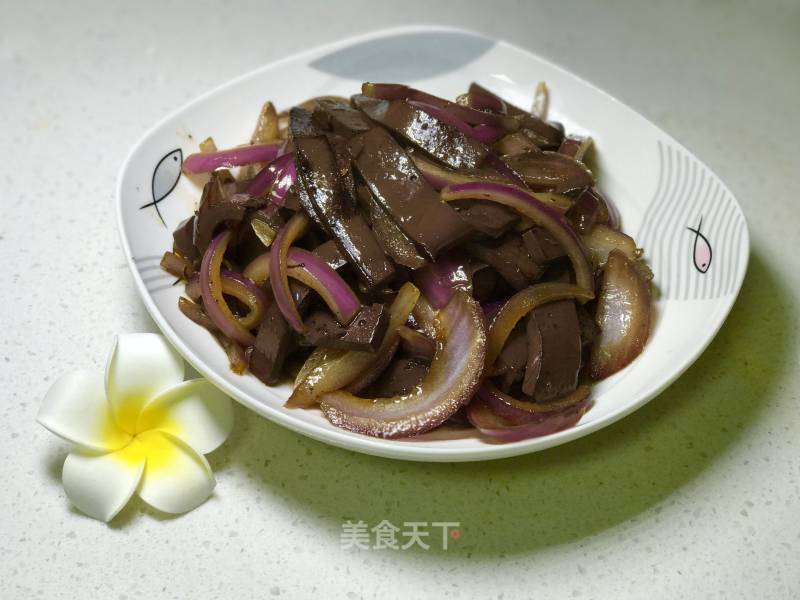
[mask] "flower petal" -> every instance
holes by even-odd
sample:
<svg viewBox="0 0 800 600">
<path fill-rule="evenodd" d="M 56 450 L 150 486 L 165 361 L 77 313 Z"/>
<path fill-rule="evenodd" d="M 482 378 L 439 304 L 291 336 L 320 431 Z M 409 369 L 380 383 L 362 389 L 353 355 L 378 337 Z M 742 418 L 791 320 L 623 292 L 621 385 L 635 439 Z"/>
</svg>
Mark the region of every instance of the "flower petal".
<svg viewBox="0 0 800 600">
<path fill-rule="evenodd" d="M 163 391 L 181 382 L 184 375 L 184 362 L 181 356 L 168 344 L 162 335 L 147 333 L 138 333 L 118 336 L 108 362 L 106 372 L 106 394 L 117 423 L 129 433 L 134 433 L 139 413 L 144 404 Z"/>
<path fill-rule="evenodd" d="M 102 373 L 86 371 L 78 371 L 66 374 L 55 381 L 46 394 L 40 407 L 37 417 L 38 422 L 53 433 L 72 443 L 94 451 L 109 452 L 122 448 L 131 440 L 131 436 L 117 426 L 112 416 L 106 397 Z"/>
<path fill-rule="evenodd" d="M 145 466 L 145 455 L 135 441 L 120 450 L 107 454 L 93 454 L 85 452 L 73 452 L 68 455 L 63 467 L 62 480 L 65 491 L 71 502 L 80 510 L 93 518 L 107 522 L 113 518 L 127 503 L 137 488 Z"/>
<path fill-rule="evenodd" d="M 230 399 L 205 379 L 195 379 L 183 382 L 165 391 L 146 405 L 139 416 L 137 431 L 159 430 L 170 434 L 184 441 L 200 454 L 206 454 L 214 450 L 222 444 L 230 433 L 233 425 L 233 407 Z"/>
<path fill-rule="evenodd" d="M 160 511 L 176 514 L 186 512 L 195 508 L 204 502 L 210 495 L 215 485 L 215 480 L 206 459 L 181 440 L 161 431 L 148 431 L 138 435 L 136 439 L 143 444 L 146 457 L 146 464 L 143 476 L 138 489 L 138 494 L 144 501 Z"/>
</svg>

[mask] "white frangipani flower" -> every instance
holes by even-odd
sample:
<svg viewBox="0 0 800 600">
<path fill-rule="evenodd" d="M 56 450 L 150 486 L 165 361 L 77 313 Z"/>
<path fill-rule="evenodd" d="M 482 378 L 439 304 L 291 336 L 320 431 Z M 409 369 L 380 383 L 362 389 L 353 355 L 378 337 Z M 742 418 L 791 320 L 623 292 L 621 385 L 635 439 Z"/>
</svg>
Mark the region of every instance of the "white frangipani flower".
<svg viewBox="0 0 800 600">
<path fill-rule="evenodd" d="M 92 517 L 107 522 L 125 506 L 134 493 L 156 509 L 169 513 L 182 513 L 197 507 L 209 497 L 215 485 L 215 480 L 204 455 L 219 447 L 230 433 L 233 422 L 233 408 L 230 399 L 203 378 L 184 381 L 184 361 L 162 336 L 157 334 L 130 334 L 118 336 L 109 358 L 105 374 L 86 371 L 73 372 L 59 378 L 46 394 L 37 418 L 38 422 L 55 434 L 76 445 L 63 464 L 62 480 L 66 494 L 77 508 Z"/>
</svg>

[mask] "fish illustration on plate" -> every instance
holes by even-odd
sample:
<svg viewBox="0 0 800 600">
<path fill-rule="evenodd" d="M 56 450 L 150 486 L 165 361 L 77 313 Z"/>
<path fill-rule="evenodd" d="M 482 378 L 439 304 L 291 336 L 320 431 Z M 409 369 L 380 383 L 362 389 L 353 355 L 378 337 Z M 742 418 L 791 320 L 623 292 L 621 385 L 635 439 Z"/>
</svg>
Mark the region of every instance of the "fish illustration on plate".
<svg viewBox="0 0 800 600">
<path fill-rule="evenodd" d="M 701 273 L 705 274 L 708 270 L 711 264 L 712 258 L 712 249 L 709 241 L 701 231 L 703 221 L 701 216 L 699 223 L 696 228 L 688 227 L 686 228 L 695 234 L 693 250 L 693 260 L 695 268 Z"/>
<path fill-rule="evenodd" d="M 162 222 L 166 227 L 166 223 L 160 211 L 159 204 L 174 190 L 181 176 L 181 168 L 183 155 L 181 149 L 177 148 L 169 152 L 159 160 L 153 172 L 151 184 L 152 201 L 141 206 L 140 210 L 153 206 Z"/>
</svg>

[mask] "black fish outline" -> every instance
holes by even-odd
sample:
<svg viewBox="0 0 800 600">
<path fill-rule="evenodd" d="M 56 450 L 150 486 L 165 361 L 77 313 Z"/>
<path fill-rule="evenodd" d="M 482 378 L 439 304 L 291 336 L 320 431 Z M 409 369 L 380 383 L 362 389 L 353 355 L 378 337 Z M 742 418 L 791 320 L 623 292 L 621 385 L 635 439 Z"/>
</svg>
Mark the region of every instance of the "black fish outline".
<svg viewBox="0 0 800 600">
<path fill-rule="evenodd" d="M 688 227 L 686 228 L 695 234 L 693 249 L 693 263 L 698 272 L 705 274 L 710 267 L 712 261 L 713 253 L 711 245 L 708 239 L 701 232 L 703 219 L 701 215 L 699 223 L 696 228 Z"/>
<path fill-rule="evenodd" d="M 177 148 L 168 152 L 159 160 L 154 169 L 151 179 L 151 193 L 152 201 L 139 207 L 140 210 L 152 206 L 155 208 L 159 218 L 166 228 L 166 223 L 160 211 L 159 204 L 162 201 L 176 188 L 181 176 L 181 168 L 183 156 L 181 148 Z M 176 174 L 174 180 L 169 184 L 169 188 L 164 191 L 159 190 L 160 193 L 157 198 L 156 185 L 158 176 L 162 173 L 171 174 L 166 170 L 173 167 L 177 164 Z"/>
</svg>

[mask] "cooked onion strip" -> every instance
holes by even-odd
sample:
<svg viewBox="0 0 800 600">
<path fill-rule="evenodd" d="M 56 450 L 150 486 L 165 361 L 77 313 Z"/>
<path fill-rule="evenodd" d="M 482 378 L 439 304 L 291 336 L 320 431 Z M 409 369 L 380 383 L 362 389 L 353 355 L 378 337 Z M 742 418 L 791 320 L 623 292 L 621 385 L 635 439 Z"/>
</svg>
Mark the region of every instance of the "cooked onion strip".
<svg viewBox="0 0 800 600">
<path fill-rule="evenodd" d="M 487 354 L 487 365 L 493 365 L 511 332 L 519 321 L 535 308 L 554 301 L 569 299 L 585 302 L 590 300 L 595 296 L 592 292 L 572 284 L 550 282 L 533 285 L 513 295 L 497 312 L 491 322 L 488 333 Z"/>
<path fill-rule="evenodd" d="M 289 287 L 287 265 L 287 257 L 291 244 L 304 234 L 309 224 L 308 218 L 303 213 L 297 212 L 293 216 L 279 232 L 275 239 L 270 253 L 269 272 L 273 274 L 271 281 L 273 293 L 278 307 L 289 325 L 296 331 L 301 333 L 305 331 L 305 327 L 296 306 Z"/>
<path fill-rule="evenodd" d="M 237 319 L 228 306 L 224 298 L 222 286 L 221 267 L 225 252 L 231 237 L 231 230 L 226 230 L 214 237 L 203 257 L 199 277 L 201 294 L 206 312 L 213 322 L 223 333 L 234 341 L 244 346 L 251 346 L 254 341 L 254 336 Z"/>
<path fill-rule="evenodd" d="M 211 152 L 202 152 L 189 155 L 183 162 L 182 169 L 188 173 L 200 173 L 213 171 L 219 168 L 230 168 L 258 162 L 268 162 L 274 160 L 277 156 L 282 143 L 250 145 Z"/>
<path fill-rule="evenodd" d="M 333 424 L 351 431 L 386 438 L 406 437 L 424 433 L 443 423 L 471 398 L 477 389 L 483 373 L 486 345 L 486 332 L 482 312 L 478 303 L 463 291 L 457 291 L 450 302 L 437 314 L 434 324 L 437 348 L 428 373 L 415 389 L 404 395 L 380 399 L 361 398 L 345 391 L 338 391 L 323 395 L 320 401 L 323 412 Z"/>
<path fill-rule="evenodd" d="M 499 183 L 484 182 L 459 184 L 448 186 L 441 191 L 442 200 L 449 201 L 459 199 L 481 199 L 493 201 L 514 208 L 522 215 L 547 230 L 561 244 L 572 262 L 577 284 L 586 290 L 594 290 L 594 277 L 581 241 L 563 215 L 539 200 L 533 195 L 513 186 Z"/>
<path fill-rule="evenodd" d="M 365 371 L 374 367 L 377 357 L 386 352 L 386 348 L 397 341 L 397 329 L 406 323 L 419 297 L 419 291 L 412 283 L 407 283 L 402 286 L 389 309 L 389 324 L 384 339 L 376 352 L 346 351 L 332 351 L 321 348 L 316 349 L 311 355 L 302 369 L 295 383 L 295 387 L 285 406 L 292 408 L 312 406 L 323 394 L 345 388 Z"/>
<path fill-rule="evenodd" d="M 522 424 L 538 420 L 551 414 L 561 412 L 585 401 L 590 396 L 590 387 L 586 385 L 578 386 L 574 392 L 560 399 L 547 403 L 541 403 L 519 400 L 502 392 L 486 381 L 477 393 L 489 406 L 492 412 L 514 424 Z"/>
</svg>

